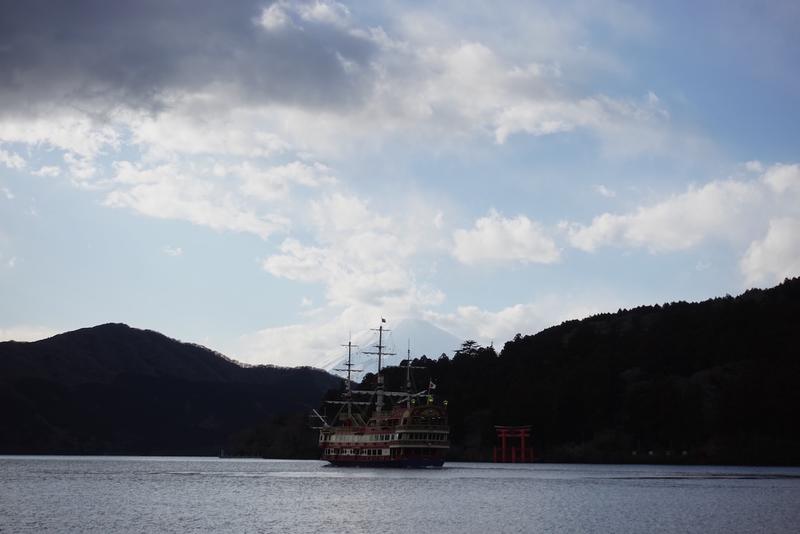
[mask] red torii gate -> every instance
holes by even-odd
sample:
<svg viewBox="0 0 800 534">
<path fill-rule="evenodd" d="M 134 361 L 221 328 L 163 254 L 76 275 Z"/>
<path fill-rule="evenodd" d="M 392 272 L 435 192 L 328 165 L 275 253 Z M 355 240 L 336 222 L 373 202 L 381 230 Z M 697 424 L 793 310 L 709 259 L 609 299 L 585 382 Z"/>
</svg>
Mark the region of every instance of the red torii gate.
<svg viewBox="0 0 800 534">
<path fill-rule="evenodd" d="M 524 463 L 533 461 L 533 449 L 526 446 L 526 438 L 530 439 L 531 425 L 525 426 L 495 426 L 497 435 L 501 442 L 501 447 L 494 447 L 493 454 L 493 462 L 499 462 Z M 508 447 L 507 438 L 519 438 L 520 442 L 519 447 L 512 446 Z"/>
</svg>

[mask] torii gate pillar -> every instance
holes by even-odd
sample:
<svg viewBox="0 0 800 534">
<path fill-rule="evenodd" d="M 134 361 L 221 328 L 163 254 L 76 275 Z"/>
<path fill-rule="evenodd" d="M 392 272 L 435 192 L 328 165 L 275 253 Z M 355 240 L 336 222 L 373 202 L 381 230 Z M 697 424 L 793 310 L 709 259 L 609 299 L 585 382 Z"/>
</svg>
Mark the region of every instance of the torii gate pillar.
<svg viewBox="0 0 800 534">
<path fill-rule="evenodd" d="M 501 443 L 501 447 L 495 447 L 493 451 L 493 462 L 499 462 L 524 463 L 533 461 L 533 449 L 526 446 L 526 438 L 530 438 L 531 426 L 495 426 L 496 431 Z M 519 446 L 509 445 L 508 438 L 519 438 Z"/>
</svg>

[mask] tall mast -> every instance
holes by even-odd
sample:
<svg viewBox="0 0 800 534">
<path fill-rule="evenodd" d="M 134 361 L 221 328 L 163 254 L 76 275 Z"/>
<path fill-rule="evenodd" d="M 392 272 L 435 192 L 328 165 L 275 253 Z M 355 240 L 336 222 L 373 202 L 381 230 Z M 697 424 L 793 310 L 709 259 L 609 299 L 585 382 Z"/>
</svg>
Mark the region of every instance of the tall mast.
<svg viewBox="0 0 800 534">
<path fill-rule="evenodd" d="M 384 331 L 389 331 L 388 329 L 384 330 L 382 323 L 386 321 L 382 318 L 378 329 L 372 329 L 378 331 L 379 335 L 379 340 L 377 345 L 375 345 L 377 352 L 363 352 L 366 354 L 378 355 L 378 365 L 376 393 L 376 410 L 379 415 L 383 411 L 383 406 L 384 378 L 382 374 L 382 359 L 383 355 L 393 355 L 396 353 L 384 353 L 383 350 L 385 348 L 382 342 L 382 336 Z"/>
<path fill-rule="evenodd" d="M 410 345 L 410 340 L 409 338 L 407 345 L 406 385 L 406 390 L 408 394 L 407 401 L 407 408 L 411 408 L 411 368 Z"/>
<path fill-rule="evenodd" d="M 381 323 L 379 327 L 379 342 L 377 346 L 378 350 L 378 366 L 377 389 L 376 412 L 380 415 L 383 409 L 384 378 L 381 372 L 382 370 L 382 348 L 383 350 L 382 339 L 383 327 Z"/>
<path fill-rule="evenodd" d="M 358 369 L 352 369 L 353 365 L 351 361 L 351 351 L 354 346 L 350 339 L 346 345 L 342 345 L 348 347 L 348 357 L 347 362 L 345 365 L 346 369 L 333 369 L 336 371 L 346 371 L 347 373 L 346 390 L 345 395 L 348 419 L 352 418 L 352 397 L 351 374 L 353 371 L 358 372 L 362 370 Z"/>
<path fill-rule="evenodd" d="M 411 408 L 412 393 L 411 374 L 411 369 L 425 369 L 425 367 L 417 366 L 412 366 L 412 363 L 410 353 L 410 340 L 409 338 L 407 347 L 406 374 L 406 392 L 407 396 L 406 399 L 407 408 Z"/>
</svg>

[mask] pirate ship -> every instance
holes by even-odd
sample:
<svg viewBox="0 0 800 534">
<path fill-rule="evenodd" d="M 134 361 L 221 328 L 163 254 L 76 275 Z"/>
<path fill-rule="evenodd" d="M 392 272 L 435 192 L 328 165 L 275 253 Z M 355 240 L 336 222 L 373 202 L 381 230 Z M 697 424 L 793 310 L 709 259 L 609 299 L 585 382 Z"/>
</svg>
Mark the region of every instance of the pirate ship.
<svg viewBox="0 0 800 534">
<path fill-rule="evenodd" d="M 353 345 L 348 341 L 348 359 L 345 365 L 347 374 L 345 390 L 341 399 L 326 402 L 337 407 L 334 415 L 330 420 L 314 410 L 314 414 L 321 422 L 319 440 L 321 458 L 336 466 L 395 467 L 442 467 L 449 447 L 449 430 L 447 418 L 446 401 L 439 403 L 434 395 L 435 385 L 429 379 L 427 388 L 414 392 L 412 385 L 412 370 L 410 350 L 405 365 L 406 391 L 385 391 L 382 364 L 383 357 L 392 354 L 385 352 L 383 343 L 384 333 L 389 331 L 383 327 L 383 318 L 378 331 L 378 343 L 374 346 L 376 350 L 364 353 L 378 356 L 378 368 L 374 389 L 352 389 L 351 373 L 355 371 L 351 362 Z"/>
</svg>

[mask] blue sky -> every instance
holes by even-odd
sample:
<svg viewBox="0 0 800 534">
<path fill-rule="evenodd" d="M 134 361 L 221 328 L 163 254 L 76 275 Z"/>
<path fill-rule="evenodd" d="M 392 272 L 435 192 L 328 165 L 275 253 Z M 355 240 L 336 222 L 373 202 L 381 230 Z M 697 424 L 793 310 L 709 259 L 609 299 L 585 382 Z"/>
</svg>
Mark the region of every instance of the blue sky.
<svg viewBox="0 0 800 534">
<path fill-rule="evenodd" d="M 384 317 L 424 319 L 460 337 L 499 344 L 518 332 L 531 333 L 567 319 L 649 303 L 701 299 L 772 285 L 800 273 L 800 70 L 799 7 L 794 2 L 500 2 L 383 2 L 285 1 L 113 3 L 83 0 L 65 5 L 55 2 L 2 2 L 0 48 L 0 338 L 27 340 L 106 322 L 123 322 L 203 344 L 246 362 L 291 365 L 323 362 L 345 338 Z"/>
</svg>

